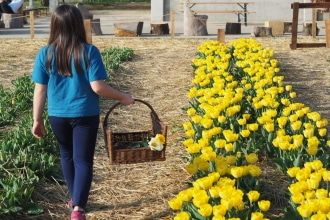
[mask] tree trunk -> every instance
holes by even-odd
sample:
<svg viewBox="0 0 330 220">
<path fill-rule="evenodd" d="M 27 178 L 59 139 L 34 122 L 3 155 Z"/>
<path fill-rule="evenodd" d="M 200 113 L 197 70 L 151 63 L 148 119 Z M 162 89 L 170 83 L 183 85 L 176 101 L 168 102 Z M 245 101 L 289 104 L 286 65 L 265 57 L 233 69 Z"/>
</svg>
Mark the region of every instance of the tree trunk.
<svg viewBox="0 0 330 220">
<path fill-rule="evenodd" d="M 225 33 L 228 34 L 241 34 L 241 23 L 226 23 L 226 28 Z"/>
<path fill-rule="evenodd" d="M 272 32 L 272 28 L 270 27 L 253 27 L 253 32 L 252 30 L 251 36 L 256 37 L 273 37 Z"/>
<path fill-rule="evenodd" d="M 169 27 L 168 23 L 153 23 L 155 24 L 151 24 L 151 29 L 150 33 L 153 34 L 160 35 L 169 34 Z"/>
<path fill-rule="evenodd" d="M 143 26 L 143 22 L 127 22 L 123 23 L 114 23 L 115 32 L 115 36 L 118 37 L 133 37 L 140 36 L 142 32 Z"/>
<path fill-rule="evenodd" d="M 187 5 L 187 3 L 185 0 L 184 7 L 184 35 L 187 36 L 206 36 L 208 35 L 207 28 L 207 22 L 208 16 L 206 15 L 194 15 L 196 14 L 192 11 L 190 9 Z"/>
</svg>

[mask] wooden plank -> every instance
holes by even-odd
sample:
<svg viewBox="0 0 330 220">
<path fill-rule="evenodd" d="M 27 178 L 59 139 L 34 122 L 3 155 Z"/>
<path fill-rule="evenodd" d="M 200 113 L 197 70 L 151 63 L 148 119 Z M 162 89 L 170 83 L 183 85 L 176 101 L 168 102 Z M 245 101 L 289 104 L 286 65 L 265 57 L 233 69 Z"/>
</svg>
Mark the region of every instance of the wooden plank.
<svg viewBox="0 0 330 220">
<path fill-rule="evenodd" d="M 296 2 L 292 4 L 293 12 L 292 30 L 292 36 L 290 48 L 292 49 L 296 49 L 297 47 L 297 39 L 298 25 L 299 9 L 299 3 Z"/>
<path fill-rule="evenodd" d="M 218 29 L 218 31 L 217 40 L 221 43 L 225 43 L 225 30 L 223 29 Z"/>
<path fill-rule="evenodd" d="M 193 12 L 198 13 L 232 13 L 237 14 L 235 13 L 243 14 L 247 14 L 256 13 L 254 12 L 249 12 L 241 10 L 193 10 Z"/>
<path fill-rule="evenodd" d="M 174 39 L 175 35 L 175 14 L 174 10 L 171 10 L 170 16 L 171 24 L 171 39 Z"/>
<path fill-rule="evenodd" d="M 326 47 L 326 43 L 297 43 L 297 48 L 305 48 L 320 47 Z"/>
<path fill-rule="evenodd" d="M 187 4 L 254 4 L 254 2 L 187 2 Z"/>
<path fill-rule="evenodd" d="M 330 7 L 330 3 L 298 3 L 299 4 L 299 8 L 324 8 Z M 291 4 L 291 9 L 293 9 L 293 4 L 297 3 L 297 2 Z"/>
<path fill-rule="evenodd" d="M 34 29 L 34 11 L 30 11 L 30 35 L 31 39 L 34 39 L 35 30 Z"/>
<path fill-rule="evenodd" d="M 317 9 L 315 8 L 314 8 L 312 10 L 312 37 L 315 38 L 316 38 L 316 18 L 317 14 L 316 16 Z"/>
<path fill-rule="evenodd" d="M 91 23 L 91 19 L 84 19 L 84 26 L 86 34 L 86 37 L 87 43 L 92 44 L 92 32 Z"/>
<path fill-rule="evenodd" d="M 330 48 L 330 19 L 326 19 L 325 21 L 326 35 L 326 47 L 329 48 Z"/>
</svg>

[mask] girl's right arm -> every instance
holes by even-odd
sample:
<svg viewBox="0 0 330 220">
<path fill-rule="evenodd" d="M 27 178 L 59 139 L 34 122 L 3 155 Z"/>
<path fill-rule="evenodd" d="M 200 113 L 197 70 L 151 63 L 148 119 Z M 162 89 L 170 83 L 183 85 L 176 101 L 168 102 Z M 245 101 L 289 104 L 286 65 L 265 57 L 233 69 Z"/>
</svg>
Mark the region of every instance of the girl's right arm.
<svg viewBox="0 0 330 220">
<path fill-rule="evenodd" d="M 93 91 L 100 96 L 101 96 L 112 99 L 118 100 L 121 104 L 126 105 L 133 104 L 134 102 L 134 101 L 133 97 L 129 94 L 119 91 L 108 85 L 102 80 L 97 80 L 90 83 Z"/>
</svg>

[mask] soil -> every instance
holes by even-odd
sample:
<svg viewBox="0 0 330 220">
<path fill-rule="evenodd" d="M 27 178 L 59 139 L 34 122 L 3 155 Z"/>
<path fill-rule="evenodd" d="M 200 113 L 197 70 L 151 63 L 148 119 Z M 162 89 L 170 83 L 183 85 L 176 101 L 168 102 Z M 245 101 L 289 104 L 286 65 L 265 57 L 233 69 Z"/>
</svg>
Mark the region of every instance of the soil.
<svg viewBox="0 0 330 220">
<path fill-rule="evenodd" d="M 114 220 L 155 220 L 153 219 L 168 220 L 172 218 L 174 213 L 169 207 L 167 202 L 186 186 L 190 176 L 184 170 L 185 165 L 183 157 L 187 155 L 181 141 L 184 134 L 181 126 L 187 119 L 186 115 L 182 109 L 188 105 L 187 92 L 194 74 L 191 65 L 191 61 L 196 55 L 197 47 L 207 40 L 200 38 L 196 39 L 128 38 L 93 38 L 93 43 L 101 50 L 111 47 L 128 47 L 134 49 L 134 57 L 131 61 L 121 64 L 119 70 L 114 72 L 110 82 L 113 87 L 131 93 L 135 97 L 146 101 L 151 104 L 163 122 L 168 125 L 166 157 L 166 161 L 121 165 L 110 165 L 106 150 L 102 132 L 100 131 L 95 157 L 94 176 L 88 207 L 87 216 L 89 220 L 105 219 Z M 280 74 L 285 77 L 285 83 L 293 85 L 293 90 L 297 92 L 296 101 L 311 107 L 312 111 L 319 111 L 324 118 L 329 118 L 330 97 L 330 56 L 328 48 L 310 48 L 291 50 L 289 46 L 291 38 L 282 38 L 262 38 L 256 39 L 265 47 L 272 47 L 275 52 L 275 58 L 279 60 L 281 70 Z M 2 39 L 0 46 L 0 81 L 3 86 L 10 88 L 11 80 L 24 74 L 31 74 L 34 58 L 39 48 L 47 43 L 47 39 L 11 39 Z M 36 189 L 33 199 L 45 208 L 44 214 L 36 216 L 24 216 L 20 219 L 69 219 L 69 212 L 64 205 L 69 199 L 65 185 L 58 182 L 53 182 L 44 184 Z M 270 189 L 275 192 L 280 189 L 276 172 L 264 171 L 263 176 L 271 180 Z M 128 126 L 136 123 L 142 118 L 133 112 L 127 120 L 123 120 L 123 126 Z M 107 102 L 103 99 L 102 116 L 106 113 L 112 102 Z M 318 42 L 325 39 L 308 39 L 302 40 Z M 227 38 L 227 43 L 233 39 Z"/>
</svg>

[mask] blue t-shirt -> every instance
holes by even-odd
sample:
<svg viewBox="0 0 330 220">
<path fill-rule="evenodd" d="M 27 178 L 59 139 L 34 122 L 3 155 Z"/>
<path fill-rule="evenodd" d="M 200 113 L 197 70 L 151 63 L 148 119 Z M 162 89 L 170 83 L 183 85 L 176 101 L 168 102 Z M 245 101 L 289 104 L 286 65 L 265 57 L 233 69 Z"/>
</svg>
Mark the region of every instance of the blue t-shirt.
<svg viewBox="0 0 330 220">
<path fill-rule="evenodd" d="M 49 116 L 66 117 L 75 117 L 94 116 L 100 114 L 99 97 L 92 89 L 90 83 L 91 82 L 99 80 L 103 80 L 107 78 L 107 73 L 104 66 L 100 52 L 96 47 L 90 44 L 86 44 L 85 49 L 89 62 L 89 66 L 85 64 L 84 59 L 82 62 L 82 72 L 78 73 L 74 65 L 74 60 L 71 58 L 71 68 L 72 76 L 63 76 L 59 75 L 54 64 L 54 55 L 53 57 L 51 73 L 47 70 L 46 63 L 47 57 L 50 50 L 50 46 L 46 46 L 40 49 L 36 57 L 32 75 L 32 79 L 35 83 L 47 85 L 48 111 Z"/>
</svg>

